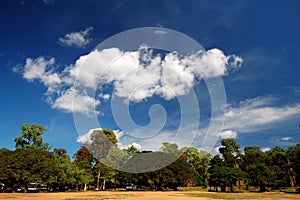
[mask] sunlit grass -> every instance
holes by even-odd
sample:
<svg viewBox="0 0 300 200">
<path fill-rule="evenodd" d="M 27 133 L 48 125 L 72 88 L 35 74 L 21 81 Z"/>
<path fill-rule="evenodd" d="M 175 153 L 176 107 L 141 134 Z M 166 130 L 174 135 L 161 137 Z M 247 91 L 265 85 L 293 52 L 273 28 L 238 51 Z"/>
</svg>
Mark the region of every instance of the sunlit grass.
<svg viewBox="0 0 300 200">
<path fill-rule="evenodd" d="M 193 192 L 184 194 L 186 196 L 202 198 L 215 199 L 223 199 L 238 200 L 242 199 L 244 200 L 249 199 L 247 200 L 260 199 L 270 199 L 274 200 L 293 199 L 300 199 L 300 194 L 292 194 L 280 193 L 276 192 L 276 193 L 271 192 L 263 193 L 253 193 L 249 192 L 245 193 L 217 193 L 213 192 L 209 193 L 210 192 L 203 193 L 205 192 L 200 192 L 194 193 Z"/>
<path fill-rule="evenodd" d="M 200 186 L 198 187 L 180 187 L 178 188 L 180 192 L 181 191 L 208 191 L 208 188 L 202 187 L 204 186 Z"/>
</svg>

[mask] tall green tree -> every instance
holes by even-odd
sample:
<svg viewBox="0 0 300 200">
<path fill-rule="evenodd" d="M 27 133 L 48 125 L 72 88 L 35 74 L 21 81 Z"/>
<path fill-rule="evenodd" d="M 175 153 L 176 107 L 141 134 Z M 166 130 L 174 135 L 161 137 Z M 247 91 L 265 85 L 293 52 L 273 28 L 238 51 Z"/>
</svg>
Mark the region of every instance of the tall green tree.
<svg viewBox="0 0 300 200">
<path fill-rule="evenodd" d="M 73 156 L 75 159 L 72 164 L 74 165 L 73 171 L 76 173 L 76 181 L 78 185 L 79 190 L 80 189 L 84 188 L 85 191 L 87 188 L 87 184 L 93 181 L 93 173 L 92 171 L 94 160 L 93 156 L 86 147 L 87 146 L 81 146 L 80 148 Z"/>
<path fill-rule="evenodd" d="M 295 177 L 291 177 L 291 179 L 295 179 L 296 185 L 300 185 L 300 144 L 296 144 L 295 146 L 292 146 L 288 148 L 286 154 L 288 158 L 290 163 L 288 164 L 291 166 L 289 170 L 290 170 L 290 173 L 295 175 Z"/>
<path fill-rule="evenodd" d="M 239 159 L 241 151 L 240 150 L 240 145 L 238 144 L 237 143 L 235 139 L 231 138 L 224 138 L 226 139 L 222 139 L 221 142 L 222 147 L 219 148 L 219 151 L 222 155 L 224 159 L 225 163 L 226 166 L 230 167 L 239 168 Z"/>
<path fill-rule="evenodd" d="M 284 149 L 278 146 L 277 146 L 266 152 L 266 154 L 270 157 L 271 161 L 271 166 L 274 171 L 276 177 L 276 181 L 274 184 L 275 187 L 281 187 L 290 186 L 294 187 L 296 184 L 296 178 L 295 180 L 296 174 L 292 167 L 289 156 L 287 155 L 287 151 Z"/>
<path fill-rule="evenodd" d="M 46 150 L 50 150 L 51 148 L 48 143 L 43 142 L 43 138 L 42 137 L 44 133 L 47 130 L 42 125 L 36 124 L 23 124 L 21 128 L 21 132 L 22 131 L 21 135 L 15 138 L 15 147 L 18 148 L 22 148 L 33 147 Z"/>
<path fill-rule="evenodd" d="M 217 173 L 214 172 L 216 172 L 220 169 L 219 168 L 224 166 L 224 162 L 220 157 L 220 155 L 215 155 L 210 161 L 208 172 L 209 174 L 209 186 L 215 188 L 215 191 L 218 191 L 218 187 L 222 187 L 222 185 L 220 181 L 219 182 L 219 177 Z M 225 188 L 221 188 L 224 189 L 225 191 Z"/>
<path fill-rule="evenodd" d="M 183 154 L 187 162 L 192 167 L 190 168 L 194 169 L 197 175 L 197 185 L 207 186 L 208 171 L 210 159 L 211 159 L 211 154 L 208 154 L 210 153 L 204 151 L 200 151 L 196 148 L 192 147 L 186 147 L 181 150 L 184 152 Z"/>
<path fill-rule="evenodd" d="M 98 170 L 96 184 L 97 185 L 97 189 L 100 189 L 100 179 L 102 179 L 103 183 L 101 188 L 104 189 L 106 180 L 104 171 L 108 172 L 105 174 L 108 174 L 109 168 L 105 166 L 102 162 L 109 165 L 110 166 L 114 166 L 118 168 L 119 164 L 118 162 L 123 159 L 119 158 L 126 152 L 122 150 L 120 150 L 117 146 L 117 141 L 118 143 L 115 133 L 111 130 L 102 128 L 104 129 L 94 130 L 90 136 L 91 142 L 85 144 L 86 149 L 87 149 L 96 160 L 94 170 Z"/>
<path fill-rule="evenodd" d="M 260 187 L 260 191 L 262 192 L 266 191 L 266 187 L 268 186 L 272 186 L 276 180 L 275 174 L 273 169 L 271 165 L 271 160 L 269 156 L 265 153 L 261 151 L 260 147 L 254 146 L 247 146 L 249 147 L 245 147 L 244 152 L 245 154 L 243 160 L 243 167 L 244 171 L 248 174 L 248 184 L 254 186 L 258 186 Z"/>
<path fill-rule="evenodd" d="M 210 177 L 212 181 L 212 186 L 216 186 L 215 187 L 219 186 L 221 187 L 221 191 L 224 192 L 226 191 L 226 187 L 230 187 L 230 191 L 233 192 L 233 189 L 236 184 L 236 181 L 246 178 L 247 174 L 239 169 L 231 167 L 223 166 L 219 166 L 221 167 L 217 167 L 211 171 L 211 173 Z"/>
<path fill-rule="evenodd" d="M 61 191 L 65 191 L 66 186 L 67 187 L 71 187 L 76 183 L 73 171 L 72 163 L 69 155 L 67 155 L 67 151 L 65 149 L 61 148 L 55 148 L 53 152 L 53 154 L 57 162 L 58 166 L 60 170 L 60 173 L 58 174 L 57 181 L 54 185 L 53 188 L 58 188 L 60 192 Z"/>
</svg>

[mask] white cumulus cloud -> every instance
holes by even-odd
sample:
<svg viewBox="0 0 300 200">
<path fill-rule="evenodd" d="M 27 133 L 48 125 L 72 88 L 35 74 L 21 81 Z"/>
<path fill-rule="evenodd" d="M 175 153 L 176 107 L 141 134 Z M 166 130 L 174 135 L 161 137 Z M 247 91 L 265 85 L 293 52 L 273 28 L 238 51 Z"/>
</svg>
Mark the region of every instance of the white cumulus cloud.
<svg viewBox="0 0 300 200">
<path fill-rule="evenodd" d="M 74 64 L 69 65 L 61 72 L 55 72 L 55 68 L 56 62 L 54 58 L 47 59 L 44 57 L 39 57 L 35 59 L 27 58 L 23 71 L 21 70 L 23 77 L 29 81 L 37 80 L 41 82 L 48 88 L 45 94 L 48 103 L 54 108 L 62 110 L 66 112 L 75 112 L 90 115 L 95 113 L 95 107 L 99 106 L 102 100 L 106 101 L 115 96 L 124 99 L 124 103 L 133 102 L 139 102 L 155 95 L 158 95 L 164 99 L 169 100 L 175 97 L 188 94 L 198 80 L 204 77 L 209 78 L 223 76 L 227 74 L 232 65 L 240 65 L 243 59 L 232 54 L 227 56 L 219 49 L 212 49 L 206 52 L 200 51 L 190 55 L 182 56 L 175 52 L 166 53 L 165 55 L 157 54 L 153 55 L 153 50 L 142 44 L 140 48 L 134 51 L 124 51 L 116 47 L 99 50 L 95 50 L 87 55 L 83 55 L 76 60 Z M 70 33 L 60 40 L 67 45 L 75 45 L 82 46 L 86 45 L 89 40 L 87 37 L 92 28 L 87 28 L 86 30 L 76 33 Z M 113 89 L 113 93 L 108 92 L 97 94 L 97 99 L 93 95 L 87 93 L 88 90 L 104 87 L 109 84 Z M 73 85 L 76 80 L 76 86 Z M 101 110 L 96 112 L 99 114 Z"/>
<path fill-rule="evenodd" d="M 292 137 L 282 137 L 281 140 L 284 141 L 288 141 L 292 139 Z"/>
<path fill-rule="evenodd" d="M 263 152 L 270 151 L 272 149 L 269 147 L 262 147 L 261 150 Z"/>
<path fill-rule="evenodd" d="M 234 140 L 237 136 L 237 132 L 231 130 L 227 130 L 222 132 L 217 133 L 217 137 L 218 136 L 222 138 L 234 138 Z"/>
<path fill-rule="evenodd" d="M 86 94 L 81 93 L 77 90 L 72 87 L 64 92 L 63 94 L 56 99 L 55 100 L 52 106 L 54 108 L 60 109 L 67 112 L 82 113 L 86 115 L 97 114 L 99 114 L 95 111 L 95 107 L 99 105 L 100 101 L 95 99 L 92 97 Z"/>
<path fill-rule="evenodd" d="M 85 29 L 85 30 L 77 32 L 72 32 L 67 34 L 63 37 L 59 38 L 59 43 L 66 46 L 74 46 L 78 48 L 84 48 L 87 44 L 91 42 L 91 40 L 89 37 L 90 34 L 93 29 L 93 27 L 89 27 Z"/>
<path fill-rule="evenodd" d="M 197 80 L 201 79 L 202 77 L 209 78 L 226 75 L 227 69 L 234 65 L 240 65 L 243 59 L 236 56 L 225 56 L 221 50 L 217 49 L 210 50 L 206 53 L 200 51 L 191 55 L 183 56 L 179 55 L 175 52 L 168 53 L 164 56 L 160 55 L 153 55 L 151 50 L 145 46 L 141 46 L 138 50 L 129 52 L 114 48 L 93 51 L 88 55 L 80 57 L 70 69 L 70 75 L 75 77 L 84 87 L 94 88 L 98 85 L 113 84 L 115 93 L 119 97 L 124 98 L 128 101 L 138 102 L 153 96 L 158 95 L 168 100 L 173 98 L 178 95 L 185 95 L 191 90 Z M 230 64 L 228 60 L 231 58 L 235 60 Z"/>
<path fill-rule="evenodd" d="M 24 67 L 23 76 L 26 80 L 30 81 L 34 81 L 35 79 L 39 80 L 46 86 L 52 86 L 56 84 L 60 84 L 61 80 L 59 74 L 55 72 L 54 71 L 55 58 L 46 59 L 46 58 L 41 56 L 35 59 L 28 58 L 26 59 L 26 63 Z"/>
</svg>

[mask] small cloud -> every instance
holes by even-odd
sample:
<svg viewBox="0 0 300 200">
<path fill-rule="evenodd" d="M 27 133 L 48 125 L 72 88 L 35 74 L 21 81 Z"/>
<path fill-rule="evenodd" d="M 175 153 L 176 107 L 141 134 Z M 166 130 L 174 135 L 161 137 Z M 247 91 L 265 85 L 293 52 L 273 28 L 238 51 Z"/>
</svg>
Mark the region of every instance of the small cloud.
<svg viewBox="0 0 300 200">
<path fill-rule="evenodd" d="M 19 66 L 14 66 L 12 69 L 13 72 L 16 73 L 22 73 L 22 68 Z"/>
<path fill-rule="evenodd" d="M 59 43 L 62 45 L 71 47 L 74 46 L 78 48 L 83 48 L 93 40 L 89 38 L 89 36 L 94 27 L 89 27 L 82 31 L 69 33 L 64 36 L 63 38 L 59 38 Z"/>
<path fill-rule="evenodd" d="M 28 58 L 26 59 L 26 63 L 22 72 L 24 77 L 27 81 L 31 82 L 37 79 L 41 82 L 46 86 L 50 87 L 61 83 L 60 75 L 57 73 L 53 71 L 53 70 L 55 63 L 55 58 L 52 58 L 48 59 L 44 57 L 41 56 L 35 59 Z M 18 67 L 14 67 L 13 70 L 15 72 L 19 72 L 21 69 Z"/>
<path fill-rule="evenodd" d="M 288 141 L 292 139 L 292 137 L 283 137 L 282 136 L 281 141 Z"/>
<path fill-rule="evenodd" d="M 263 152 L 270 151 L 272 149 L 269 147 L 262 147 L 261 150 Z"/>
<path fill-rule="evenodd" d="M 162 30 L 157 30 L 153 33 L 161 35 L 167 34 L 167 32 Z"/>
<path fill-rule="evenodd" d="M 236 71 L 240 69 L 242 65 L 243 61 L 243 59 L 242 58 L 235 55 L 231 55 L 227 57 L 228 61 L 227 59 L 228 65 L 228 71 Z"/>
<path fill-rule="evenodd" d="M 109 100 L 111 96 L 109 95 L 111 94 L 104 94 L 102 93 L 98 95 L 99 97 L 105 100 Z"/>
<path fill-rule="evenodd" d="M 222 138 L 234 138 L 234 140 L 237 136 L 237 132 L 231 130 L 227 130 L 219 133 L 217 133 L 217 137 L 218 136 Z"/>
<path fill-rule="evenodd" d="M 116 139 L 119 141 L 122 136 L 123 138 L 124 132 L 120 130 L 119 130 L 113 130 L 116 136 Z"/>
</svg>

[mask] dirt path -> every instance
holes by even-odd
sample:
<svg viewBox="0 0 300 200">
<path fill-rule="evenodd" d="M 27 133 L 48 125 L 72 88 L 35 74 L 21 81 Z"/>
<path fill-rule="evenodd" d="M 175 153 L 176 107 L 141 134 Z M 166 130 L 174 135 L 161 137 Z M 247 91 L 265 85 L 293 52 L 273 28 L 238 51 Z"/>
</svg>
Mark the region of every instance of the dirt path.
<svg viewBox="0 0 300 200">
<path fill-rule="evenodd" d="M 15 193 L 11 194 L 7 193 L 0 194 L 0 200 L 4 199 L 9 200 L 9 199 L 20 200 L 194 200 L 198 199 L 205 200 L 208 198 L 201 198 L 189 197 L 184 195 L 185 192 L 124 192 L 118 191 L 114 192 L 106 191 L 102 191 L 100 192 L 76 192 L 54 193 L 40 193 L 36 194 L 30 193 Z"/>
</svg>

